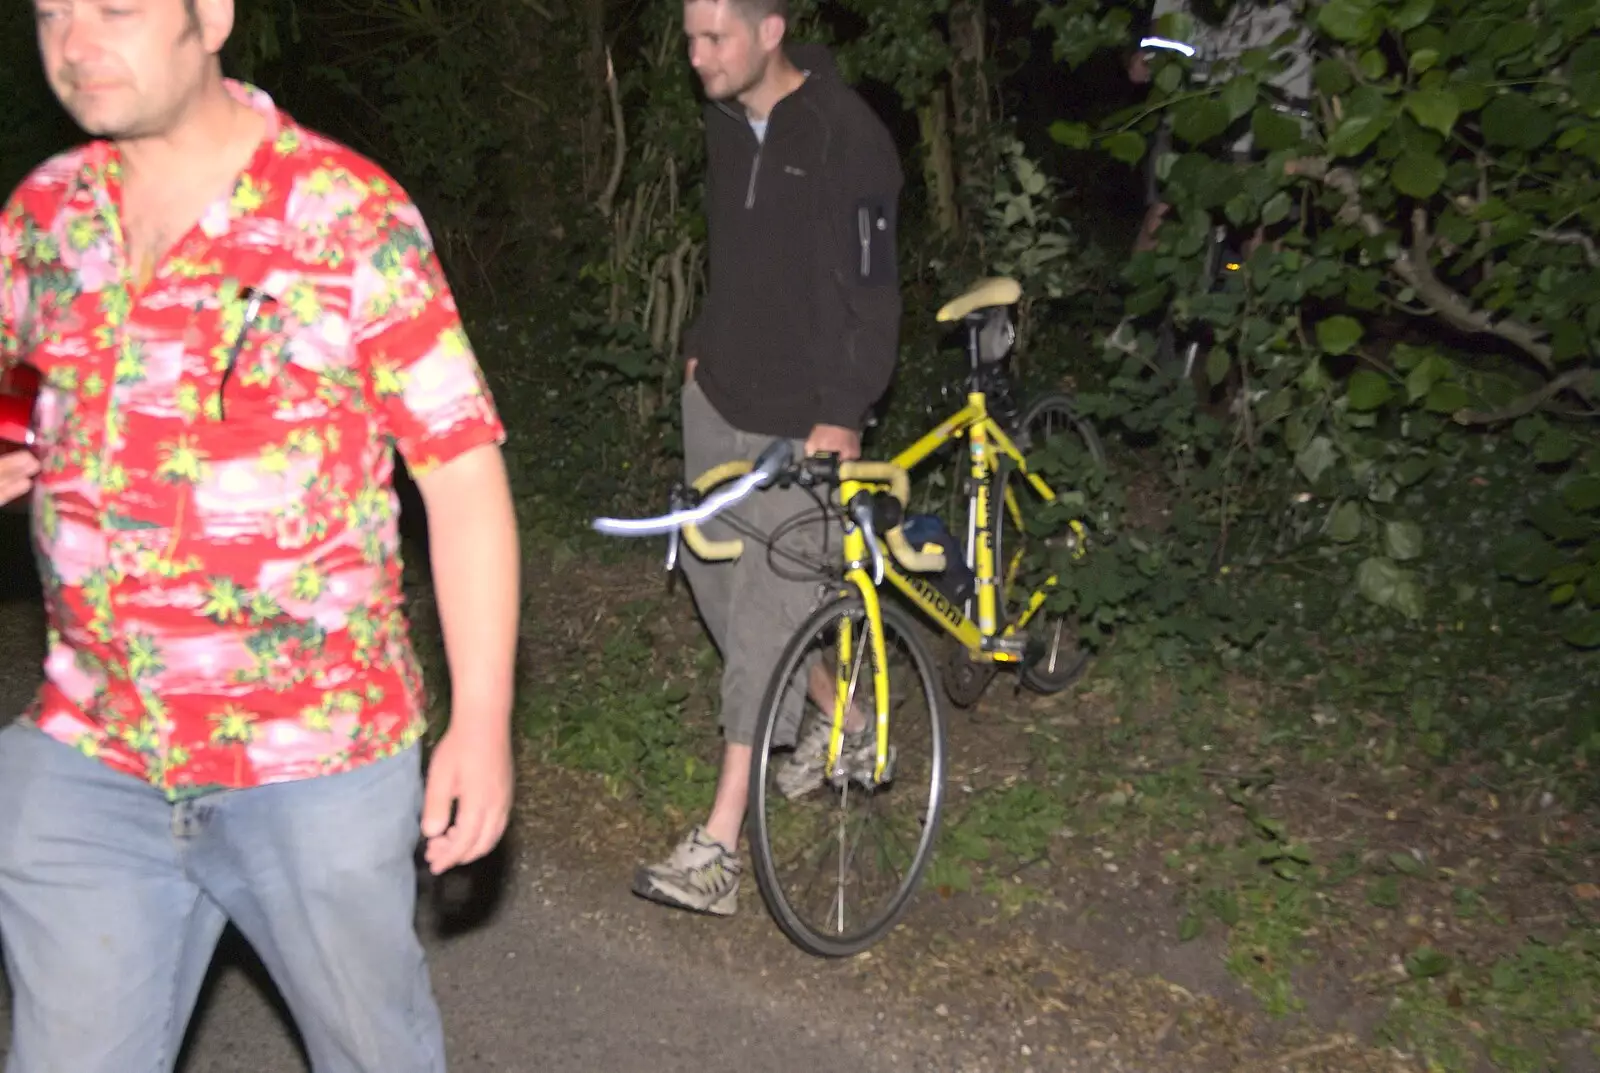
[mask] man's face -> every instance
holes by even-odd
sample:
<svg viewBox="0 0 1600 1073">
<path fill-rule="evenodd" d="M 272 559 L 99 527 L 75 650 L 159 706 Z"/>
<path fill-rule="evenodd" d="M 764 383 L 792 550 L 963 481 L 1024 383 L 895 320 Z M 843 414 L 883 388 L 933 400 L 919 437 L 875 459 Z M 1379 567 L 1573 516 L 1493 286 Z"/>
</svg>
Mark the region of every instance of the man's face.
<svg viewBox="0 0 1600 1073">
<path fill-rule="evenodd" d="M 219 47 L 216 4 L 203 3 L 198 18 L 183 0 L 34 0 L 39 45 L 48 80 L 64 107 L 91 136 L 122 139 L 158 136 L 170 132 L 200 89 L 215 49 Z"/>
<path fill-rule="evenodd" d="M 736 99 L 759 84 L 765 76 L 774 48 L 765 45 L 757 27 L 748 22 L 727 0 L 688 0 L 684 9 L 684 30 L 687 38 L 690 63 L 701 79 L 707 95 L 713 100 L 726 101 Z"/>
</svg>

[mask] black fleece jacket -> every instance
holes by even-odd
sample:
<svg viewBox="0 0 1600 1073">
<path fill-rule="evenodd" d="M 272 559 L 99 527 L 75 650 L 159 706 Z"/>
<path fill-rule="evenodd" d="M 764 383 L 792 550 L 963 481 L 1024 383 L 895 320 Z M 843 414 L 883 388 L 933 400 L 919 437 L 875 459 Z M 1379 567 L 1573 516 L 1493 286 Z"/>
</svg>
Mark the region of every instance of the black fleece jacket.
<svg viewBox="0 0 1600 1073">
<path fill-rule="evenodd" d="M 684 357 L 698 359 L 696 378 L 711 405 L 735 428 L 755 434 L 804 438 L 819 422 L 859 430 L 892 376 L 897 352 L 901 303 L 896 256 L 897 201 L 904 180 L 892 136 L 862 98 L 841 80 L 828 50 L 814 44 L 789 47 L 789 59 L 810 76 L 772 109 L 764 142 L 759 143 L 740 105 L 711 102 L 705 109 L 708 154 L 707 203 L 709 285 L 701 310 L 684 335 Z"/>
</svg>

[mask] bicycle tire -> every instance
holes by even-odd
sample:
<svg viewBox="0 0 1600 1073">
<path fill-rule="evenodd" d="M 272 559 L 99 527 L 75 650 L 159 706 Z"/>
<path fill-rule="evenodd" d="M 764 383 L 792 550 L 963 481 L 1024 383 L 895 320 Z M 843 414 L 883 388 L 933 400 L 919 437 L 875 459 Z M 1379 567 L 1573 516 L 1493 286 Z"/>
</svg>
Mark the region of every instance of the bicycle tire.
<svg viewBox="0 0 1600 1073">
<path fill-rule="evenodd" d="M 1104 448 L 1096 430 L 1078 411 L 1071 396 L 1057 392 L 1038 397 L 1024 410 L 1015 427 L 1013 438 L 1019 449 L 1025 453 L 1032 449 L 1032 428 L 1045 413 L 1054 410 L 1064 415 L 1085 444 L 1096 466 L 1102 470 L 1107 466 Z M 1021 682 L 1030 690 L 1047 695 L 1063 692 L 1081 678 L 1092 660 L 1092 652 L 1080 646 L 1072 657 L 1058 663 L 1053 653 L 1049 658 L 1050 666 L 1045 667 L 1042 662 L 1024 661 L 1020 669 Z M 1002 535 L 1005 518 L 1005 488 L 1014 467 L 1008 457 L 1003 457 L 997 465 L 991 504 L 990 526 L 995 544 L 996 563 L 1003 561 Z"/>
<path fill-rule="evenodd" d="M 884 909 L 864 926 L 845 936 L 830 935 L 811 927 L 793 908 L 779 875 L 765 806 L 769 795 L 768 778 L 783 689 L 805 659 L 809 642 L 830 622 L 847 614 L 865 614 L 864 600 L 857 592 L 836 594 L 816 609 L 795 631 L 779 659 L 764 696 L 753 747 L 749 812 L 749 840 L 755 876 L 763 901 L 782 932 L 803 951 L 818 957 L 849 958 L 873 946 L 889 933 L 908 910 L 925 869 L 934 854 L 941 821 L 944 788 L 945 730 L 943 713 L 938 704 L 938 682 L 930 656 L 911 615 L 893 603 L 879 603 L 886 632 L 899 635 L 915 666 L 929 714 L 933 750 L 927 814 L 913 859 L 899 887 Z"/>
</svg>

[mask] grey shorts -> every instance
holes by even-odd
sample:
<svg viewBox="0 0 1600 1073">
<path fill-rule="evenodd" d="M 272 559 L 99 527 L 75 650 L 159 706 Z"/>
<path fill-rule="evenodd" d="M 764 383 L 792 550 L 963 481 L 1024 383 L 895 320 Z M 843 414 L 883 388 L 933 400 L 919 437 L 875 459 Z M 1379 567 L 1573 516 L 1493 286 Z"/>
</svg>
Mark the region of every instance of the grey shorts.
<svg viewBox="0 0 1600 1073">
<path fill-rule="evenodd" d="M 699 611 L 725 663 L 721 687 L 720 724 L 728 743 L 751 744 L 766 688 L 782 650 L 804 618 L 817 606 L 825 585 L 815 572 L 789 559 L 777 557 L 777 568 L 799 581 L 776 573 L 768 547 L 714 520 L 701 528 L 713 540 L 741 536 L 745 545 L 743 555 L 733 562 L 703 562 L 685 549 L 681 559 Z M 827 491 L 774 487 L 758 493 L 730 513 L 760 532 L 778 537 L 777 548 L 810 559 L 837 559 L 840 537 L 838 525 L 822 516 L 819 500 Z M 693 381 L 683 390 L 682 405 L 686 479 L 692 481 L 710 467 L 735 459 L 755 459 L 774 437 L 743 432 L 727 424 Z M 793 699 L 780 722 L 779 744 L 791 743 L 800 718 L 800 694 L 791 689 Z M 796 456 L 803 450 L 803 441 L 795 440 Z"/>
</svg>

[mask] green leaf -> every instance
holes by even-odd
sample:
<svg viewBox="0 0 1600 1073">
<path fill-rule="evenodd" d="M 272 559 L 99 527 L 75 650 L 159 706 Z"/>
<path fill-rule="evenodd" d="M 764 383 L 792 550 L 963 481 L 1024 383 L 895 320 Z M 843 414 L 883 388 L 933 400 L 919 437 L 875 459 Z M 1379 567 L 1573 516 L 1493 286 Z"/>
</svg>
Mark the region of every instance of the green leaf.
<svg viewBox="0 0 1600 1073">
<path fill-rule="evenodd" d="M 1221 101 L 1213 98 L 1206 98 L 1189 102 L 1174 109 L 1172 129 L 1176 136 L 1191 145 L 1197 145 L 1207 142 L 1221 134 L 1230 123 L 1229 107 Z"/>
<path fill-rule="evenodd" d="M 1459 115 L 1460 109 L 1456 95 L 1448 89 L 1440 87 L 1418 90 L 1408 95 L 1404 103 L 1405 107 L 1420 125 L 1444 135 L 1449 135 Z"/>
<path fill-rule="evenodd" d="M 1406 561 L 1420 557 L 1423 549 L 1423 532 L 1417 524 L 1404 521 L 1389 521 L 1384 527 L 1384 546 L 1388 555 L 1398 561 Z"/>
<path fill-rule="evenodd" d="M 1393 609 L 1412 621 L 1420 620 L 1424 612 L 1424 603 L 1421 588 L 1414 573 L 1402 571 L 1402 577 L 1396 587 L 1392 605 Z"/>
<path fill-rule="evenodd" d="M 1216 386 L 1221 385 L 1229 372 L 1231 361 L 1231 356 L 1229 351 L 1223 347 L 1217 346 L 1212 348 L 1207 357 L 1206 372 L 1209 384 Z"/>
<path fill-rule="evenodd" d="M 1369 49 L 1362 53 L 1358 61 L 1358 67 L 1364 77 L 1370 81 L 1376 81 L 1382 78 L 1387 72 L 1387 61 L 1383 53 L 1376 49 Z"/>
<path fill-rule="evenodd" d="M 1134 131 L 1122 131 L 1109 136 L 1101 143 L 1104 150 L 1115 159 L 1126 164 L 1135 164 L 1142 160 L 1146 151 L 1146 142 L 1142 135 Z"/>
<path fill-rule="evenodd" d="M 1303 134 L 1299 125 L 1294 119 L 1264 105 L 1256 108 L 1252 115 L 1252 136 L 1257 147 L 1267 153 L 1295 147 L 1301 142 Z"/>
<path fill-rule="evenodd" d="M 1408 401 L 1413 403 L 1427 397 L 1437 382 L 1454 375 L 1454 365 L 1447 359 L 1437 354 L 1430 354 L 1413 368 L 1407 378 L 1407 389 Z"/>
<path fill-rule="evenodd" d="M 1328 141 L 1330 154 L 1335 157 L 1344 157 L 1357 155 L 1365 151 L 1379 135 L 1383 133 L 1391 121 L 1388 115 L 1381 113 L 1348 115 L 1333 132 Z"/>
<path fill-rule="evenodd" d="M 1600 477 L 1586 476 L 1574 480 L 1562 490 L 1562 498 L 1567 507 L 1578 513 L 1584 513 L 1600 510 Z"/>
<path fill-rule="evenodd" d="M 1373 36 L 1377 25 L 1371 3 L 1366 0 L 1332 0 L 1320 7 L 1317 17 L 1318 26 L 1332 37 L 1344 43 L 1363 43 Z"/>
<path fill-rule="evenodd" d="M 1403 32 L 1413 30 L 1426 22 L 1434 7 L 1434 0 L 1406 0 L 1397 11 L 1393 11 L 1389 17 L 1390 25 Z"/>
<path fill-rule="evenodd" d="M 1547 427 L 1535 443 L 1534 450 L 1535 460 L 1542 465 L 1553 465 L 1566 462 L 1571 459 L 1578 449 L 1578 442 L 1566 429 L 1558 427 Z"/>
<path fill-rule="evenodd" d="M 1439 189 L 1446 176 L 1446 166 L 1443 160 L 1435 153 L 1408 147 L 1396 159 L 1391 169 L 1391 181 L 1400 192 L 1410 197 L 1423 199 L 1432 197 Z"/>
<path fill-rule="evenodd" d="M 1453 413 L 1468 406 L 1471 400 L 1465 388 L 1455 381 L 1442 381 L 1433 385 L 1427 396 L 1426 409 L 1435 413 Z"/>
<path fill-rule="evenodd" d="M 1324 436 L 1316 436 L 1296 455 L 1295 462 L 1297 467 L 1308 482 L 1315 484 L 1318 480 L 1337 460 L 1336 450 L 1331 440 Z"/>
<path fill-rule="evenodd" d="M 1494 553 L 1494 566 L 1499 573 L 1525 584 L 1541 581 L 1567 561 L 1561 552 L 1538 534 L 1527 530 L 1519 530 L 1500 542 Z"/>
<path fill-rule="evenodd" d="M 1423 946 L 1406 959 L 1404 967 L 1409 976 L 1420 979 L 1441 976 L 1448 972 L 1452 963 L 1450 957 L 1429 946 Z"/>
<path fill-rule="evenodd" d="M 1590 612 L 1579 617 L 1563 629 L 1562 636 L 1567 643 L 1579 648 L 1587 649 L 1600 648 L 1600 612 Z"/>
<path fill-rule="evenodd" d="M 1591 39 L 1573 51 L 1565 66 L 1568 72 L 1569 86 L 1574 97 L 1582 108 L 1592 111 L 1600 107 L 1600 40 Z"/>
<path fill-rule="evenodd" d="M 1288 191 L 1279 191 L 1262 206 L 1261 221 L 1264 225 L 1271 226 L 1277 224 L 1288 217 L 1292 204 Z"/>
<path fill-rule="evenodd" d="M 1352 543 L 1360 537 L 1364 527 L 1364 514 L 1359 504 L 1353 501 L 1346 501 L 1335 508 L 1330 518 L 1329 533 L 1331 539 L 1339 543 Z"/>
<path fill-rule="evenodd" d="M 1259 93 L 1259 86 L 1255 78 L 1247 76 L 1240 76 L 1232 79 L 1224 86 L 1220 94 L 1220 100 L 1226 109 L 1229 122 L 1236 120 L 1249 113 L 1256 103 Z"/>
<path fill-rule="evenodd" d="M 1358 590 L 1363 597 L 1378 607 L 1392 607 L 1403 573 L 1391 559 L 1377 557 L 1369 557 L 1358 566 L 1356 576 Z"/>
<path fill-rule="evenodd" d="M 1419 482 L 1433 470 L 1435 463 L 1431 456 L 1421 456 L 1408 459 L 1398 464 L 1392 471 L 1392 476 L 1401 487 L 1409 487 Z"/>
<path fill-rule="evenodd" d="M 1204 922 L 1202 917 L 1195 913 L 1189 912 L 1184 915 L 1180 923 L 1178 935 L 1180 942 L 1189 942 L 1197 938 L 1204 932 Z"/>
<path fill-rule="evenodd" d="M 1371 369 L 1359 369 L 1351 377 L 1347 393 L 1348 405 L 1351 410 L 1362 412 L 1377 410 L 1395 394 L 1389 378 Z"/>
<path fill-rule="evenodd" d="M 1562 502 L 1555 498 L 1544 498 L 1528 509 L 1528 519 L 1551 540 L 1561 542 L 1583 539 L 1591 534 L 1592 523 L 1584 518 L 1571 512 Z"/>
<path fill-rule="evenodd" d="M 1389 864 L 1398 872 L 1408 876 L 1420 876 L 1424 870 L 1420 861 L 1410 853 L 1395 850 L 1388 855 Z"/>
<path fill-rule="evenodd" d="M 1089 148 L 1091 141 L 1090 130 L 1087 124 L 1057 120 L 1050 125 L 1049 134 L 1054 141 L 1070 149 L 1080 150 Z"/>
<path fill-rule="evenodd" d="M 1419 75 L 1433 68 L 1439 60 L 1439 53 L 1436 49 L 1428 48 L 1421 48 L 1412 53 L 1409 62 L 1410 71 Z"/>
<path fill-rule="evenodd" d="M 1316 89 L 1321 93 L 1332 96 L 1341 95 L 1348 91 L 1353 83 L 1352 77 L 1343 64 L 1330 58 L 1318 60 L 1313 69 L 1313 79 Z"/>
<path fill-rule="evenodd" d="M 1483 110 L 1480 121 L 1485 140 L 1492 145 L 1514 148 L 1533 149 L 1543 145 L 1554 133 L 1555 121 L 1551 114 L 1525 96 L 1515 92 L 1508 92 L 1493 99 Z"/>
<path fill-rule="evenodd" d="M 1380 908 L 1397 908 L 1399 904 L 1399 893 L 1397 881 L 1394 876 L 1381 876 L 1369 882 L 1366 888 L 1366 898 L 1369 903 Z"/>
<path fill-rule="evenodd" d="M 1319 346 L 1327 353 L 1337 355 L 1348 353 L 1358 344 L 1362 336 L 1362 329 L 1359 322 L 1347 315 L 1335 315 L 1319 322 L 1315 329 Z"/>
</svg>

